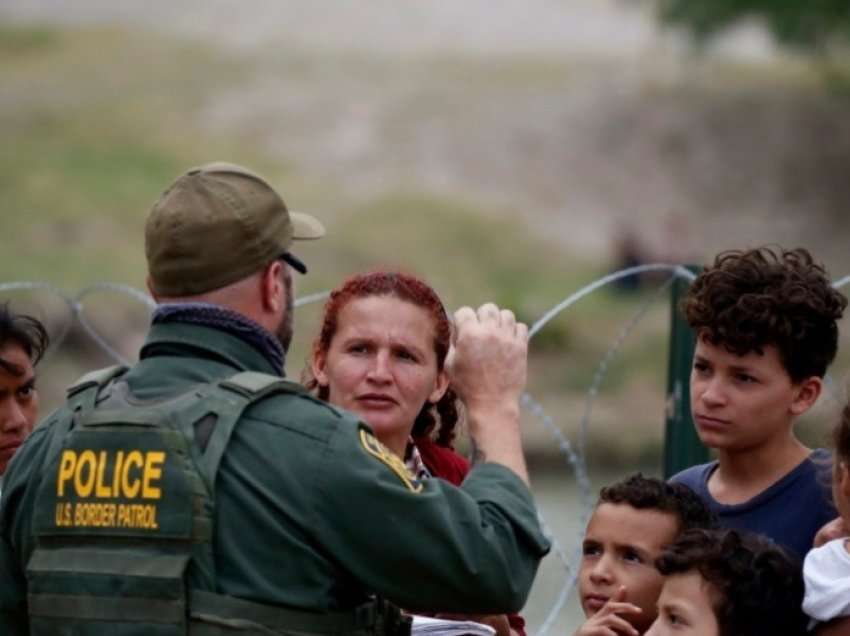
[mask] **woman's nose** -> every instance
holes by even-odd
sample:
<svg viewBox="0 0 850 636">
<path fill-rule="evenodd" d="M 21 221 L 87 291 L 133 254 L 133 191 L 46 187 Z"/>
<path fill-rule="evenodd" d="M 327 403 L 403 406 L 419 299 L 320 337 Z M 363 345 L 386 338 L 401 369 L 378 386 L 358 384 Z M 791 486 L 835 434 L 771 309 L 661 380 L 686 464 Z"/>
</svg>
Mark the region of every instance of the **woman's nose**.
<svg viewBox="0 0 850 636">
<path fill-rule="evenodd" d="M 389 354 L 385 352 L 380 351 L 372 358 L 372 363 L 370 367 L 368 376 L 370 380 L 378 382 L 385 382 L 391 379 Z"/>
</svg>

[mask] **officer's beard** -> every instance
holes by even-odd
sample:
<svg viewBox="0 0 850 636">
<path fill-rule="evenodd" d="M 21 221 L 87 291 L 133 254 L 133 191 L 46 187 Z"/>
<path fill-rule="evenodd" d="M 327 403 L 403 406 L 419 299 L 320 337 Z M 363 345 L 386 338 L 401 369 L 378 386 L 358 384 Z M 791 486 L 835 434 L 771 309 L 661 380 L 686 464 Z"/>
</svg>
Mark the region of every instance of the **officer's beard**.
<svg viewBox="0 0 850 636">
<path fill-rule="evenodd" d="M 283 349 L 284 353 L 287 353 L 292 341 L 294 330 L 294 298 L 293 287 L 291 275 L 283 274 L 283 280 L 285 291 L 285 310 L 280 324 L 275 332 L 275 336 Z"/>
</svg>

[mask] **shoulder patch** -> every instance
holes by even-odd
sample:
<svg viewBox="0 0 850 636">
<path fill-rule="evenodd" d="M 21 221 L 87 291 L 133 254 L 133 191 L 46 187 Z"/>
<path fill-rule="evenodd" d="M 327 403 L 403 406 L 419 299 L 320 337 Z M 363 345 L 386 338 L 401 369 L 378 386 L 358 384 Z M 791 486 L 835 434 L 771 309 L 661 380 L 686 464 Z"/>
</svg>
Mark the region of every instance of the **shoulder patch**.
<svg viewBox="0 0 850 636">
<path fill-rule="evenodd" d="M 417 493 L 421 491 L 423 487 L 410 473 L 402 460 L 379 441 L 372 433 L 362 427 L 359 431 L 359 436 L 361 444 L 366 451 L 368 453 L 389 467 L 401 480 L 410 491 Z"/>
</svg>

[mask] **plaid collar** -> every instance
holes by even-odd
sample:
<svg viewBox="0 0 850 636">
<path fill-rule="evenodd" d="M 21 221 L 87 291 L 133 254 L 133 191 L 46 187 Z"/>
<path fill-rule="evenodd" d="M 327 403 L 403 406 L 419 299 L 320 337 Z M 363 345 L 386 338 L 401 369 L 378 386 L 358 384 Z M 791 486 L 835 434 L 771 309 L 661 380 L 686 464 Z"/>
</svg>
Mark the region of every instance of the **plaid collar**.
<svg viewBox="0 0 850 636">
<path fill-rule="evenodd" d="M 409 438 L 406 454 L 405 464 L 409 472 L 418 480 L 425 480 L 433 477 L 425 465 L 422 459 L 421 455 L 412 438 Z"/>
</svg>

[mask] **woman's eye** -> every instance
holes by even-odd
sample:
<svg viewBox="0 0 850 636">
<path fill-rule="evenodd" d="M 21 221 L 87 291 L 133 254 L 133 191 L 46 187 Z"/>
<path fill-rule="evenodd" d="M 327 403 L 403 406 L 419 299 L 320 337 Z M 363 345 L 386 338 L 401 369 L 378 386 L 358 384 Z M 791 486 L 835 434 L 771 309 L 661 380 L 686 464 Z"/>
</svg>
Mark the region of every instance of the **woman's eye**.
<svg viewBox="0 0 850 636">
<path fill-rule="evenodd" d="M 417 359 L 415 355 L 410 352 L 406 350 L 398 350 L 397 355 L 400 359 L 408 361 L 416 361 Z"/>
<path fill-rule="evenodd" d="M 708 368 L 708 365 L 702 362 L 695 362 L 693 365 L 693 369 L 698 372 L 701 373 L 707 372 Z"/>
<path fill-rule="evenodd" d="M 754 383 L 757 381 L 756 380 L 753 376 L 746 374 L 741 373 L 736 376 L 737 380 L 743 383 Z"/>
<path fill-rule="evenodd" d="M 364 344 L 356 344 L 348 346 L 347 350 L 350 353 L 365 353 L 368 351 L 368 347 Z"/>
</svg>

